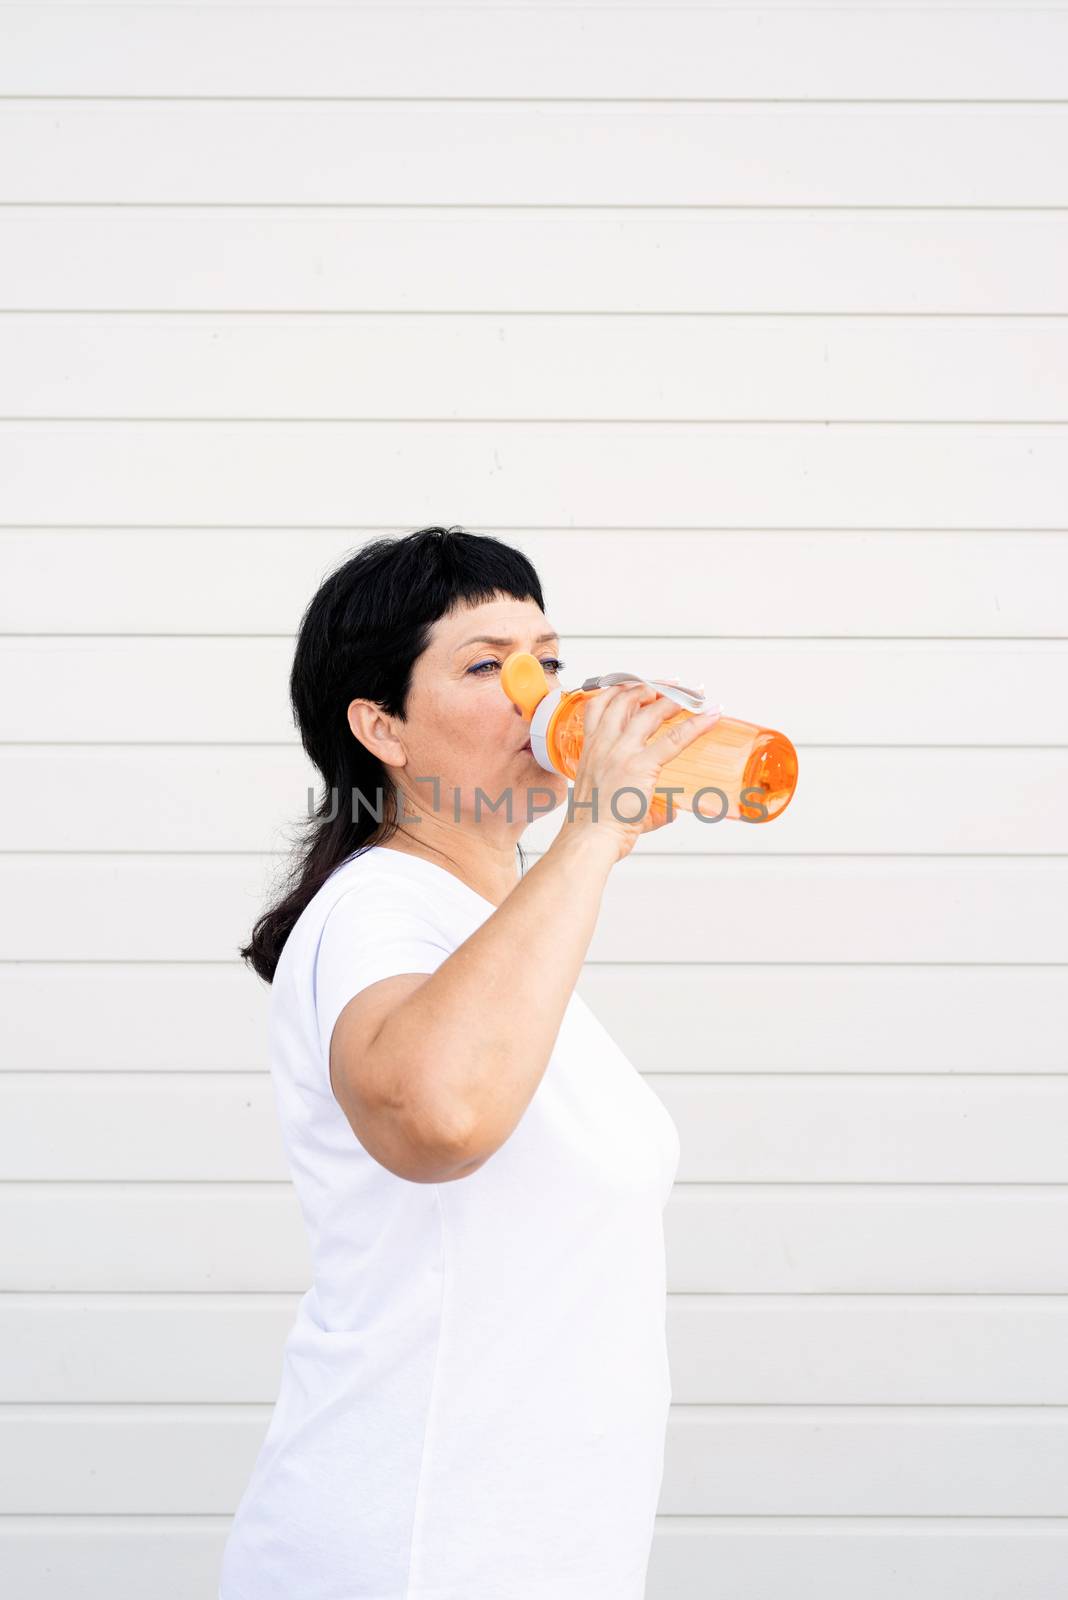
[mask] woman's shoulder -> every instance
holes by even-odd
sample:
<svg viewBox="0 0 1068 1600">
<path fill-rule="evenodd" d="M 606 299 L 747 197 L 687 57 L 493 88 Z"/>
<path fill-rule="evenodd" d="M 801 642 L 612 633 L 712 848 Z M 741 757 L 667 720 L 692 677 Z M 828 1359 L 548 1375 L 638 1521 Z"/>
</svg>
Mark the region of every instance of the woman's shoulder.
<svg viewBox="0 0 1068 1600">
<path fill-rule="evenodd" d="M 399 906 L 433 903 L 440 892 L 437 883 L 411 871 L 410 859 L 382 846 L 363 846 L 337 865 L 313 897 L 306 910 L 313 913 L 312 922 L 322 924 L 338 903 L 365 900 L 368 905 Z"/>
<path fill-rule="evenodd" d="M 383 853 L 366 847 L 349 855 L 336 865 L 305 904 L 291 930 L 282 951 L 279 967 L 284 963 L 287 968 L 313 960 L 325 928 L 336 908 L 343 906 L 350 910 L 357 902 L 366 901 L 367 906 L 396 904 L 398 890 L 403 897 L 404 886 L 398 875 L 381 858 Z"/>
<path fill-rule="evenodd" d="M 425 925 L 433 923 L 437 928 L 463 937 L 464 929 L 475 926 L 495 908 L 451 870 L 421 856 L 380 845 L 364 847 L 345 859 L 331 874 L 306 909 L 316 908 L 310 922 L 320 930 L 338 906 L 354 912 L 362 909 L 400 915 L 407 914 Z"/>
<path fill-rule="evenodd" d="M 405 934 L 431 937 L 454 949 L 494 908 L 453 873 L 429 860 L 383 846 L 363 846 L 343 859 L 327 877 L 303 909 L 284 946 L 277 976 L 297 976 L 316 963 L 324 940 L 351 944 L 356 936 L 365 941 Z"/>
</svg>

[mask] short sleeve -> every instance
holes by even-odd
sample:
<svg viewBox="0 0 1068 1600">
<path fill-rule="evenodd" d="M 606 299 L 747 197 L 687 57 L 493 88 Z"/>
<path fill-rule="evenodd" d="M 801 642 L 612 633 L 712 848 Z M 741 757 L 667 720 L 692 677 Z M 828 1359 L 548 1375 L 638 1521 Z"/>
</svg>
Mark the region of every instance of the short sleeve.
<svg viewBox="0 0 1068 1600">
<path fill-rule="evenodd" d="M 411 972 L 432 973 L 454 949 L 425 887 L 397 877 L 377 878 L 368 874 L 360 883 L 344 891 L 326 915 L 316 955 L 314 989 L 320 1040 L 324 1060 L 329 1060 L 329 1043 L 337 1020 L 348 1001 L 372 983 L 390 976 Z"/>
</svg>

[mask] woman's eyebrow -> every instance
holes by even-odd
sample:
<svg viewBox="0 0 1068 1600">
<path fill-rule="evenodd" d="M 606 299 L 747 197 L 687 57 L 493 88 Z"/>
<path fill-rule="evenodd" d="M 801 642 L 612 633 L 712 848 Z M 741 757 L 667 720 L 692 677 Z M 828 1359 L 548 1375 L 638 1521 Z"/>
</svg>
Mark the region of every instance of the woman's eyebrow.
<svg viewBox="0 0 1068 1600">
<path fill-rule="evenodd" d="M 456 647 L 457 650 L 465 648 L 473 643 L 480 642 L 502 647 L 516 647 L 516 643 L 513 639 L 482 635 L 484 636 L 475 636 L 466 640 L 460 645 Z M 539 636 L 534 643 L 541 644 L 559 639 L 559 635 L 553 631 Z"/>
</svg>

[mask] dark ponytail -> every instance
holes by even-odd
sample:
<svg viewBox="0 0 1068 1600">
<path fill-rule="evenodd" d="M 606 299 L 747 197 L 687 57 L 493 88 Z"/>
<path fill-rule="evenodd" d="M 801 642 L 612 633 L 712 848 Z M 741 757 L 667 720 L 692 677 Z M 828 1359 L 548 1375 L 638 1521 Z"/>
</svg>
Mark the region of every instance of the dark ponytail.
<svg viewBox="0 0 1068 1600">
<path fill-rule="evenodd" d="M 323 779 L 324 793 L 313 815 L 303 820 L 304 838 L 298 837 L 280 897 L 256 922 L 248 945 L 239 952 L 261 977 L 272 983 L 282 949 L 301 912 L 339 864 L 362 847 L 387 840 L 396 830 L 396 795 L 384 765 L 352 734 L 346 712 L 353 698 L 369 698 L 391 715 L 405 716 L 413 666 L 428 644 L 433 625 L 454 607 L 504 597 L 544 604 L 539 577 L 525 554 L 495 538 L 453 528 L 429 527 L 405 536 L 372 540 L 325 579 L 304 612 L 298 632 L 290 681 L 291 705 L 303 747 Z M 376 818 L 380 793 L 382 818 Z"/>
</svg>

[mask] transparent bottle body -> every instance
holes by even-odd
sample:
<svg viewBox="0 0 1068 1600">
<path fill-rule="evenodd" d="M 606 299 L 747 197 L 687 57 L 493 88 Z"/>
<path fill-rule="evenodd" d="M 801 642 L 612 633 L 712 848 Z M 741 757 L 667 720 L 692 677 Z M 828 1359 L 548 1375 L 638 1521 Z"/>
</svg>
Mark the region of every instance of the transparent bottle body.
<svg viewBox="0 0 1068 1600">
<path fill-rule="evenodd" d="M 783 733 L 723 715 L 680 753 L 661 765 L 655 788 L 682 790 L 671 796 L 672 807 L 691 811 L 706 821 L 734 819 L 752 822 L 770 821 L 782 813 L 796 788 L 798 765 L 795 747 Z M 561 774 L 574 779 L 582 750 L 586 702 L 602 690 L 573 692 L 562 699 L 547 729 L 546 741 L 551 758 Z M 667 727 L 687 720 L 696 713 L 683 709 L 657 726 L 649 738 L 658 739 Z M 629 815 L 638 808 L 636 796 L 626 793 L 619 801 L 620 811 Z M 603 797 L 603 804 L 610 804 L 611 797 Z"/>
</svg>

